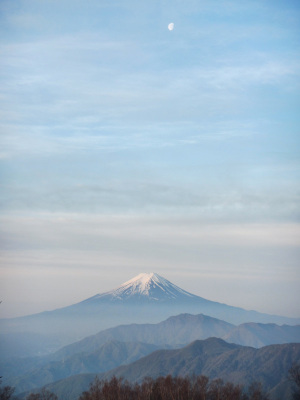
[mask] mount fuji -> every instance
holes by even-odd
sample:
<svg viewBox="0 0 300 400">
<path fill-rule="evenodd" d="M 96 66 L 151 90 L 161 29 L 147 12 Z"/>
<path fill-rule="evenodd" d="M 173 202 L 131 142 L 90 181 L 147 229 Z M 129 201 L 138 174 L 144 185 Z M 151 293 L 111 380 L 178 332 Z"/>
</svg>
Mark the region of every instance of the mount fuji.
<svg viewBox="0 0 300 400">
<path fill-rule="evenodd" d="M 300 323 L 300 319 L 262 313 L 255 311 L 232 306 L 206 299 L 188 292 L 172 283 L 163 277 L 153 272 L 151 273 L 142 273 L 124 283 L 112 290 L 107 292 L 98 294 L 72 306 L 65 309 L 77 309 L 81 308 L 89 309 L 103 305 L 115 307 L 127 308 L 136 312 L 141 308 L 143 313 L 142 319 L 153 322 L 175 314 L 188 312 L 197 314 L 201 313 L 235 324 L 239 324 L 247 322 L 255 322 L 285 324 L 295 325 Z M 131 313 L 131 322 L 135 322 L 135 315 Z M 142 322 L 139 318 L 137 322 Z"/>
<path fill-rule="evenodd" d="M 206 315 L 234 324 L 240 324 L 246 322 L 257 322 L 296 325 L 300 323 L 300 319 L 259 313 L 255 311 L 251 311 L 208 300 L 188 292 L 175 285 L 166 279 L 155 273 L 143 273 L 124 283 L 113 290 L 98 294 L 78 303 L 62 308 L 18 318 L 0 320 L 0 327 L 2 334 L 12 334 L 16 337 L 21 334 L 38 334 L 51 339 L 51 345 L 53 349 L 108 328 L 123 324 L 136 323 L 157 323 L 171 316 L 185 313 Z"/>
<path fill-rule="evenodd" d="M 164 278 L 155 273 L 141 273 L 132 279 L 122 284 L 118 287 L 111 291 L 96 295 L 86 300 L 85 302 L 100 301 L 123 302 L 152 302 L 179 302 L 193 299 L 197 299 L 201 298 L 180 288 Z"/>
</svg>

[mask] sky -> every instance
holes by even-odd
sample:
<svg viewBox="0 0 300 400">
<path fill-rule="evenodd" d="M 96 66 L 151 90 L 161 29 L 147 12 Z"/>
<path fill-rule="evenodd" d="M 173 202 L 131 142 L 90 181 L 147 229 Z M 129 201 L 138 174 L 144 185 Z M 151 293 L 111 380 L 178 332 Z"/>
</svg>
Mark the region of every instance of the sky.
<svg viewBox="0 0 300 400">
<path fill-rule="evenodd" d="M 1 0 L 0 5 L 0 153 L 1 317 L 13 317 L 66 306 L 111 289 L 143 272 L 155 272 L 188 291 L 208 299 L 263 312 L 300 317 L 300 229 L 299 188 L 300 6 L 298 1 L 258 0 L 109 0 Z M 172 21 L 175 27 L 171 32 L 167 27 Z"/>
</svg>

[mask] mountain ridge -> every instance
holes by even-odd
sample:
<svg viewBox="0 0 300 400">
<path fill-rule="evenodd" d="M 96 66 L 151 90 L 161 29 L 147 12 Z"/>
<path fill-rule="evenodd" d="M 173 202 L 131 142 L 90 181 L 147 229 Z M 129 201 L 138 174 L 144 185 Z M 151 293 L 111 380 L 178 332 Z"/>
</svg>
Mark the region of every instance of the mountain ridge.
<svg viewBox="0 0 300 400">
<path fill-rule="evenodd" d="M 292 381 L 288 379 L 288 372 L 291 365 L 300 359 L 300 344 L 290 344 L 266 346 L 260 349 L 232 344 L 217 338 L 210 338 L 205 340 L 197 340 L 179 349 L 171 350 L 158 350 L 128 365 L 122 366 L 98 375 L 99 379 L 110 380 L 113 376 L 125 378 L 130 382 L 141 382 L 146 377 L 155 378 L 168 375 L 177 376 L 205 375 L 212 379 L 220 378 L 227 382 L 231 382 L 247 386 L 254 381 L 261 382 L 264 389 L 269 392 L 271 400 L 278 400 L 278 395 L 286 400 L 291 398 Z M 46 388 L 56 393 L 65 400 L 72 400 L 80 395 L 83 390 L 87 390 L 89 384 L 94 378 L 96 374 L 81 374 L 48 384 Z M 73 389 L 78 386 L 75 394 Z M 72 391 L 72 397 L 68 395 Z M 82 384 L 78 385 L 81 380 Z"/>
<path fill-rule="evenodd" d="M 184 290 L 157 274 L 149 273 L 140 274 L 110 291 L 98 294 L 78 303 L 51 311 L 16 318 L 0 320 L 0 329 L 3 334 L 22 333 L 28 335 L 30 333 L 43 335 L 43 347 L 33 346 L 37 349 L 28 355 L 37 355 L 42 351 L 46 354 L 54 351 L 63 346 L 103 330 L 117 325 L 133 323 L 157 323 L 171 316 L 183 313 L 207 315 L 235 325 L 248 322 L 257 322 L 296 325 L 300 323 L 300 319 L 261 313 L 244 309 L 205 299 Z M 16 341 L 15 347 L 12 343 L 12 349 L 17 348 L 18 344 Z M 47 339 L 49 344 L 45 345 Z"/>
<path fill-rule="evenodd" d="M 174 350 L 158 350 L 126 366 L 121 366 L 103 375 L 102 379 L 109 379 L 113 376 L 122 377 L 132 382 L 140 382 L 146 377 L 156 378 L 162 375 L 182 376 L 205 375 L 213 379 L 221 378 L 225 381 L 229 381 L 238 384 L 248 385 L 252 381 L 258 381 L 262 383 L 265 390 L 271 392 L 280 383 L 284 383 L 286 387 L 287 392 L 291 386 L 291 382 L 288 379 L 288 372 L 290 368 L 294 363 L 299 362 L 300 356 L 300 344 L 296 343 L 266 346 L 259 349 L 225 342 L 221 339 L 217 338 L 209 338 L 205 340 L 197 340 L 180 349 Z M 277 398 L 276 391 L 271 397 Z"/>
<path fill-rule="evenodd" d="M 6 377 L 5 384 L 16 386 L 18 390 L 25 390 L 49 383 L 54 380 L 67 377 L 74 374 L 104 372 L 125 363 L 136 360 L 156 349 L 180 348 L 196 340 L 201 340 L 215 337 L 226 339 L 228 346 L 239 344 L 248 347 L 262 347 L 269 344 L 277 344 L 289 342 L 300 342 L 300 326 L 280 326 L 273 324 L 259 324 L 253 323 L 236 326 L 208 316 L 200 315 L 181 314 L 177 316 L 173 316 L 157 324 L 136 324 L 122 325 L 108 329 L 69 345 L 46 357 L 38 357 L 34 359 L 18 359 L 0 363 L 1 373 Z M 242 337 L 237 336 L 240 327 Z M 250 326 L 250 335 L 247 333 Z"/>
</svg>

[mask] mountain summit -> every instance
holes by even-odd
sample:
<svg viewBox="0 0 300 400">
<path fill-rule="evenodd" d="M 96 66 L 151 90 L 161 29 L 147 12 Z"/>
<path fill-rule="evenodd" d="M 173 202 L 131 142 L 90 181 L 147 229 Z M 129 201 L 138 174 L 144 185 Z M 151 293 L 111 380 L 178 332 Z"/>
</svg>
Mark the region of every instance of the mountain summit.
<svg viewBox="0 0 300 400">
<path fill-rule="evenodd" d="M 176 301 L 180 300 L 181 301 L 185 299 L 197 298 L 197 296 L 193 295 L 173 284 L 166 279 L 155 273 L 142 273 L 127 281 L 111 291 L 96 295 L 87 300 L 93 300 L 102 299 L 114 301 L 132 301 L 136 300 L 155 301 L 167 301 L 172 300 Z"/>
</svg>

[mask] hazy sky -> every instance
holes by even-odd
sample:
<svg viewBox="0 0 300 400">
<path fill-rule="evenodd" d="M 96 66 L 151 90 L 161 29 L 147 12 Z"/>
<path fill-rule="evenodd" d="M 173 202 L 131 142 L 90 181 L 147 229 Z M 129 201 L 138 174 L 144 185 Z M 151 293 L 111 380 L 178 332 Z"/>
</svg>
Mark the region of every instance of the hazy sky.
<svg viewBox="0 0 300 400">
<path fill-rule="evenodd" d="M 156 272 L 192 293 L 214 300 L 251 309 L 290 316 L 300 316 L 299 131 L 300 121 L 300 1 L 254 0 L 120 0 L 0 0 L 0 30 L 1 200 L 1 299 L 0 316 L 15 316 L 68 305 L 112 288 L 142 272 Z M 167 29 L 170 22 L 175 23 L 173 32 Z"/>
</svg>

